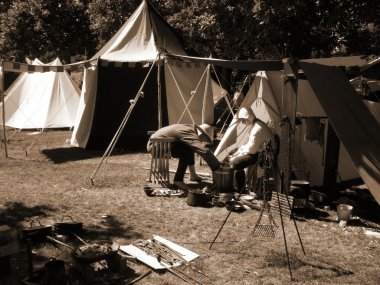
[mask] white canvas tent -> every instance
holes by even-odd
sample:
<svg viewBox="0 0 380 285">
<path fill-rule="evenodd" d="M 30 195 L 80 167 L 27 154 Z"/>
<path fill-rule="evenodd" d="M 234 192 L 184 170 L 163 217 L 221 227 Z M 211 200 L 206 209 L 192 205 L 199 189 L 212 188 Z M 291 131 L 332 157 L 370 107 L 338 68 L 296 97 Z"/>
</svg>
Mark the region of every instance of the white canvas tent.
<svg viewBox="0 0 380 285">
<path fill-rule="evenodd" d="M 70 127 L 74 126 L 77 111 L 79 103 L 79 97 L 80 91 L 66 71 L 62 72 L 34 72 L 30 73 L 26 72 L 21 73 L 12 85 L 5 92 L 6 96 L 4 102 L 5 116 L 5 125 L 13 128 L 22 129 L 35 129 L 58 128 Z M 44 64 L 36 58 L 32 63 L 33 65 L 50 66 L 62 66 L 61 61 L 57 58 L 48 64 Z M 0 118 L 2 124 L 2 114 Z M 3 109 L 1 108 L 1 114 Z"/>
<path fill-rule="evenodd" d="M 276 133 L 280 133 L 280 126 L 282 95 L 283 82 L 282 77 L 282 72 L 276 71 L 272 71 L 266 72 L 262 71 L 257 73 L 256 79 L 247 94 L 241 106 L 252 108 L 259 119 L 267 123 Z M 301 169 L 305 173 L 310 173 L 310 180 L 312 185 L 322 185 L 323 181 L 325 148 L 326 140 L 324 139 L 321 144 L 311 141 L 305 140 L 306 128 L 306 120 L 302 120 L 302 125 L 299 126 L 295 134 L 295 142 L 293 162 L 296 169 Z M 321 104 L 319 98 L 308 80 L 303 80 L 298 80 L 297 113 L 301 115 L 305 118 L 313 118 L 322 119 L 326 124 L 332 114 L 327 115 L 325 109 Z M 363 168 L 358 163 L 354 164 L 352 157 L 357 150 L 353 150 L 352 142 L 346 140 L 342 142 L 340 149 L 338 172 L 342 180 L 348 180 L 359 176 L 358 169 Z M 229 128 L 215 152 L 215 153 L 220 160 L 224 159 L 230 150 L 234 148 L 242 142 L 246 133 L 239 129 L 239 121 L 235 118 L 231 123 Z M 342 100 L 341 105 L 336 105 L 335 113 L 343 112 L 345 101 Z M 358 104 L 356 112 L 366 112 L 366 110 L 362 110 L 362 106 Z M 353 96 L 357 95 L 353 91 L 345 96 Z M 351 155 L 346 151 L 346 146 L 350 147 Z M 367 124 L 376 124 L 376 122 L 368 120 Z M 326 138 L 327 129 L 323 134 L 323 138 Z M 363 120 L 369 119 L 363 116 Z M 320 73 L 320 77 L 324 76 Z M 375 191 L 379 191 L 378 187 Z"/>
<path fill-rule="evenodd" d="M 97 64 L 85 70 L 85 74 L 80 105 L 71 141 L 73 145 L 88 149 L 93 148 L 104 149 L 111 141 L 127 112 L 132 107 L 125 129 L 118 140 L 118 145 L 123 148 L 145 147 L 148 136 L 148 131 L 153 131 L 168 124 L 179 123 L 213 124 L 213 102 L 211 77 L 209 68 L 207 64 L 196 64 L 170 57 L 170 55 L 182 55 L 186 54 L 177 38 L 170 28 L 148 1 L 143 1 L 127 21 L 111 39 L 93 58 L 98 59 Z M 137 97 L 139 93 L 144 96 Z"/>
</svg>

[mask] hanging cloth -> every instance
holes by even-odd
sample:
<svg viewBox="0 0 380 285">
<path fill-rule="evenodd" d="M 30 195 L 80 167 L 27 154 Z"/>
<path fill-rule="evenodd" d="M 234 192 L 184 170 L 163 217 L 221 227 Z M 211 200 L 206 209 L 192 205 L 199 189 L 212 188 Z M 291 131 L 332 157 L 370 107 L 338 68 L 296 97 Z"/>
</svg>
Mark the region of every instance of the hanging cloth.
<svg viewBox="0 0 380 285">
<path fill-rule="evenodd" d="M 325 123 L 321 121 L 322 120 L 318 117 L 307 117 L 306 120 L 305 141 L 306 140 L 317 143 L 322 146 L 324 143 L 324 137 Z"/>
</svg>

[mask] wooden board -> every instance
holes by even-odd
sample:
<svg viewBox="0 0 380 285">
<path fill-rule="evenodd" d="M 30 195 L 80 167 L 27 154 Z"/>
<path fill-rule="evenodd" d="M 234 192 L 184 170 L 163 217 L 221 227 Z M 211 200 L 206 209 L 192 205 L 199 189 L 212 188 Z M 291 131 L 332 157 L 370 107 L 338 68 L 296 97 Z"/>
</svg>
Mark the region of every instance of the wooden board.
<svg viewBox="0 0 380 285">
<path fill-rule="evenodd" d="M 148 254 L 144 251 L 137 247 L 132 244 L 130 245 L 120 246 L 120 250 L 130 255 L 136 257 L 140 261 L 151 267 L 156 270 L 169 268 L 173 266 L 167 264 L 163 265 L 157 260 L 157 258 Z M 185 248 L 166 239 L 155 234 L 152 238 L 164 244 L 174 251 L 178 253 L 182 258 L 188 262 L 191 261 L 200 256 L 199 255 Z"/>
</svg>

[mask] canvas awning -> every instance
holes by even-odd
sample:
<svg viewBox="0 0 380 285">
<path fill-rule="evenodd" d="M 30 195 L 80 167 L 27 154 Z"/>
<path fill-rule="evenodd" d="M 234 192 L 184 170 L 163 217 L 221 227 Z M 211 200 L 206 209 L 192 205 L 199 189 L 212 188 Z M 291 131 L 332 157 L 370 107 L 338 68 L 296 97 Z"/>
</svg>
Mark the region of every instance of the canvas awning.
<svg viewBox="0 0 380 285">
<path fill-rule="evenodd" d="M 311 86 L 319 100 L 341 142 L 346 149 L 358 171 L 358 172 L 376 200 L 380 205 L 380 136 L 379 125 L 354 89 L 349 83 L 346 76 L 341 69 L 338 68 L 303 62 L 301 60 L 300 65 L 309 81 Z"/>
</svg>

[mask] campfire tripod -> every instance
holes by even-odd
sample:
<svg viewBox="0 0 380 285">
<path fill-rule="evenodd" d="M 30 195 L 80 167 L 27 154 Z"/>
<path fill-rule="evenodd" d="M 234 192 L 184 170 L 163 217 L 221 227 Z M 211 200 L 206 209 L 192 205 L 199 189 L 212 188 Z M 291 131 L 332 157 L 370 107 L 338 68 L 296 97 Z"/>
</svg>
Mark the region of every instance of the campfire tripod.
<svg viewBox="0 0 380 285">
<path fill-rule="evenodd" d="M 259 155 L 255 168 L 255 170 L 259 164 L 263 171 L 263 201 L 261 204 L 259 217 L 253 229 L 249 235 L 256 237 L 275 237 L 276 230 L 278 227 L 272 215 L 271 209 L 280 216 L 282 233 L 283 233 L 284 244 L 290 276 L 291 281 L 292 279 L 292 273 L 290 265 L 289 253 L 287 243 L 284 222 L 284 214 L 290 217 L 293 221 L 301 247 L 304 254 L 306 255 L 296 222 L 293 216 L 292 209 L 293 198 L 288 196 L 288 190 L 284 186 L 284 181 L 283 174 L 280 174 L 276 159 L 271 145 L 271 141 L 267 140 L 263 147 L 263 151 Z M 232 211 L 236 203 L 242 194 L 244 187 L 242 189 L 238 189 L 239 193 L 221 226 L 217 234 L 209 247 L 211 249 Z M 267 212 L 269 224 L 260 224 L 264 213 Z M 275 192 L 273 196 L 273 188 L 269 186 L 270 177 L 274 178 Z M 278 180 L 282 181 L 281 182 L 278 188 Z M 248 177 L 245 181 L 249 181 L 251 177 Z M 251 176 L 253 175 L 253 170 L 250 175 Z M 243 239 L 241 242 L 245 241 L 247 239 Z"/>
</svg>

